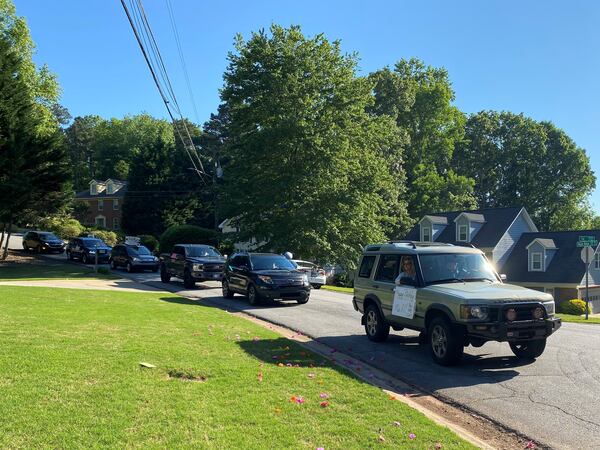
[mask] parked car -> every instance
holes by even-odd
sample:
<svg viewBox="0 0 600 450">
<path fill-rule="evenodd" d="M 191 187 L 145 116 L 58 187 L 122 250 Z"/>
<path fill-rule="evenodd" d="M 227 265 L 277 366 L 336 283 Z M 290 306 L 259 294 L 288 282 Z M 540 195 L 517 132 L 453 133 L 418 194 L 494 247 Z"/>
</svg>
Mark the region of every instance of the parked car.
<svg viewBox="0 0 600 450">
<path fill-rule="evenodd" d="M 369 245 L 365 247 L 354 282 L 353 308 L 362 313 L 362 323 L 369 339 L 376 342 L 385 340 L 391 328 L 398 330 L 406 328 L 422 332 L 422 340 L 428 343 L 433 360 L 440 365 L 452 365 L 460 360 L 466 345 L 479 347 L 488 341 L 508 342 L 513 353 L 520 358 L 535 359 L 543 353 L 547 338 L 561 326 L 561 320 L 555 316 L 555 302 L 550 294 L 504 283 L 480 250 L 449 244 L 406 242 Z"/>
<path fill-rule="evenodd" d="M 234 254 L 227 260 L 222 284 L 223 297 L 231 299 L 237 293 L 247 296 L 250 305 L 258 305 L 262 299 L 294 300 L 301 305 L 308 302 L 311 288 L 307 274 L 298 270 L 293 262 L 282 255 L 267 253 L 255 253 L 241 252 Z"/>
<path fill-rule="evenodd" d="M 153 272 L 157 272 L 159 268 L 159 259 L 155 256 L 143 245 L 133 245 L 119 244 L 112 248 L 110 259 L 110 265 L 113 270 L 119 267 L 125 267 L 128 273 L 137 270 L 152 270 Z"/>
<path fill-rule="evenodd" d="M 28 231 L 23 237 L 22 244 L 25 251 L 46 252 L 54 252 L 63 253 L 65 249 L 65 245 L 63 241 L 51 232 L 41 231 Z"/>
<path fill-rule="evenodd" d="M 313 288 L 319 289 L 326 284 L 326 275 L 325 270 L 320 267 L 316 264 L 308 261 L 298 260 L 293 260 L 297 267 L 299 271 L 307 274 L 310 283 Z"/>
<path fill-rule="evenodd" d="M 85 264 L 94 264 L 97 258 L 98 263 L 108 263 L 112 248 L 104 243 L 101 239 L 90 237 L 83 237 L 71 239 L 67 245 L 66 250 L 67 257 L 71 260 L 76 259 L 80 259 Z"/>
<path fill-rule="evenodd" d="M 161 282 L 168 283 L 172 277 L 183 278 L 184 286 L 188 289 L 194 288 L 196 282 L 211 280 L 222 281 L 225 258 L 213 247 L 208 245 L 190 244 L 178 244 L 173 247 L 171 253 L 165 253 L 160 256 Z"/>
</svg>

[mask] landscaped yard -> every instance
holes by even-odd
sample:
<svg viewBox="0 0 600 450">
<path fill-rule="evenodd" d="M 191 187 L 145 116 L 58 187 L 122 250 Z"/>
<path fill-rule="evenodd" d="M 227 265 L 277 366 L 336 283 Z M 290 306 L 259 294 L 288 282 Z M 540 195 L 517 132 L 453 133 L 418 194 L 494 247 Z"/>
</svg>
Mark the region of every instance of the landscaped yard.
<svg viewBox="0 0 600 450">
<path fill-rule="evenodd" d="M 595 317 L 589 316 L 588 320 L 585 319 L 585 316 L 581 316 L 565 314 L 557 314 L 557 316 L 561 318 L 564 322 L 583 323 L 596 324 L 600 324 L 600 317 Z"/>
<path fill-rule="evenodd" d="M 351 294 L 353 293 L 353 288 L 347 287 L 333 286 L 329 285 L 325 285 L 321 288 L 323 289 L 340 292 Z"/>
<path fill-rule="evenodd" d="M 474 448 L 446 429 L 436 425 L 419 413 L 375 388 L 328 364 L 324 359 L 264 328 L 223 311 L 168 294 L 137 293 L 3 286 L 0 290 L 0 376 L 2 429 L 0 447 L 40 448 L 142 447 L 169 448 L 308 448 L 381 448 L 434 449 L 439 442 L 442 448 Z M 154 364 L 156 368 L 142 368 L 140 362 Z"/>
<path fill-rule="evenodd" d="M 81 265 L 69 263 L 64 263 L 38 258 L 32 255 L 15 253 L 11 261 L 0 263 L 0 281 L 21 280 L 67 279 L 96 278 L 111 279 L 118 278 L 108 273 L 95 273 L 93 269 Z"/>
</svg>

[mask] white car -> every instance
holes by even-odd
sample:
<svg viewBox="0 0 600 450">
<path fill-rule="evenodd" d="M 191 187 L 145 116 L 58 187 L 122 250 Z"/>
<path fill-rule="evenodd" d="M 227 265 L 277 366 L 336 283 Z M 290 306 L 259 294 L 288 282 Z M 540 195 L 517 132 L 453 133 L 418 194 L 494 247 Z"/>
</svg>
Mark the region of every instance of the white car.
<svg viewBox="0 0 600 450">
<path fill-rule="evenodd" d="M 313 288 L 318 289 L 322 286 L 326 284 L 326 274 L 324 270 L 313 263 L 308 261 L 297 260 L 293 260 L 299 270 L 306 273 L 309 279 L 309 282 Z"/>
</svg>

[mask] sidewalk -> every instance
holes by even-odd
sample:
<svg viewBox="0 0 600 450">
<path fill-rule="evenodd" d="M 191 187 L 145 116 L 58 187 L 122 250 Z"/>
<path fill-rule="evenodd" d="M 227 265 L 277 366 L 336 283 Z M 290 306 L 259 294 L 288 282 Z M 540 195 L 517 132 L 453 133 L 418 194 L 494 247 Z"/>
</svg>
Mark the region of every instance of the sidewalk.
<svg viewBox="0 0 600 450">
<path fill-rule="evenodd" d="M 151 286 L 125 279 L 108 280 L 98 279 L 50 279 L 46 280 L 34 280 L 12 281 L 0 281 L 0 286 L 19 286 L 42 287 L 58 288 L 104 290 L 117 290 L 121 292 L 169 292 Z"/>
</svg>

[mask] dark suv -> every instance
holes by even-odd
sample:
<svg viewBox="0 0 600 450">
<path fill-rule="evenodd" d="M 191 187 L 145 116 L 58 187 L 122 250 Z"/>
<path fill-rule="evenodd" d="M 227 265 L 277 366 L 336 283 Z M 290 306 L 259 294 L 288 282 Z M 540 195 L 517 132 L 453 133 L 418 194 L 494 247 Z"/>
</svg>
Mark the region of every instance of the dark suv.
<svg viewBox="0 0 600 450">
<path fill-rule="evenodd" d="M 82 237 L 69 240 L 66 250 L 67 256 L 71 261 L 76 258 L 81 260 L 85 264 L 94 264 L 97 258 L 98 263 L 108 263 L 112 248 L 107 245 L 100 239 L 92 237 Z"/>
<path fill-rule="evenodd" d="M 222 282 L 223 297 L 231 299 L 237 293 L 247 296 L 250 304 L 255 305 L 259 304 L 261 299 L 271 299 L 294 300 L 301 305 L 308 302 L 311 288 L 307 275 L 299 271 L 293 262 L 281 255 L 269 253 L 244 253 L 233 254 L 225 264 L 225 270 Z"/>
<path fill-rule="evenodd" d="M 33 250 L 37 252 L 54 252 L 63 253 L 65 245 L 63 241 L 51 232 L 39 231 L 29 231 L 23 237 L 22 245 L 25 251 Z"/>
<path fill-rule="evenodd" d="M 152 270 L 153 272 L 157 272 L 159 267 L 159 259 L 153 255 L 148 248 L 142 245 L 132 245 L 120 244 L 113 247 L 110 258 L 110 265 L 112 269 L 116 269 L 118 267 L 125 267 L 128 273 L 137 270 Z"/>
</svg>

